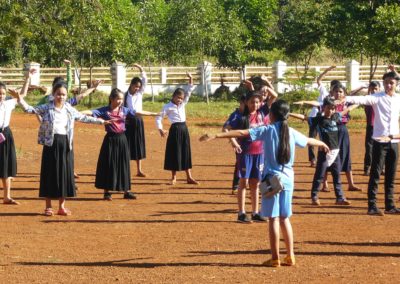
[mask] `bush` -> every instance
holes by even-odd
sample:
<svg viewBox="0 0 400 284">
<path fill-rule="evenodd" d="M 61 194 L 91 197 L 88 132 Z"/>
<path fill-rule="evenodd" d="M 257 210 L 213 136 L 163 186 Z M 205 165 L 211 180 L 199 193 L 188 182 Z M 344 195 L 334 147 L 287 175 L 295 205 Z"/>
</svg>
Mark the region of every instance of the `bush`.
<svg viewBox="0 0 400 284">
<path fill-rule="evenodd" d="M 294 112 L 299 112 L 302 108 L 303 107 L 297 105 L 293 105 L 294 102 L 305 100 L 310 101 L 315 101 L 318 99 L 319 93 L 317 90 L 313 91 L 301 90 L 293 90 L 295 91 L 290 91 L 283 94 L 278 97 L 288 102 L 291 106 L 291 111 Z"/>
</svg>

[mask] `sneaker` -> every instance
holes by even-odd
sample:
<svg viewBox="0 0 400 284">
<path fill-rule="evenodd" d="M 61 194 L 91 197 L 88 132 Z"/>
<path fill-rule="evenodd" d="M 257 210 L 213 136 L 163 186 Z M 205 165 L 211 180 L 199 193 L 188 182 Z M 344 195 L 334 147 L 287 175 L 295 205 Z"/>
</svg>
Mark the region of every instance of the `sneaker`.
<svg viewBox="0 0 400 284">
<path fill-rule="evenodd" d="M 337 200 L 335 204 L 337 205 L 346 206 L 351 205 L 351 202 L 345 199 L 341 200 Z"/>
<path fill-rule="evenodd" d="M 237 220 L 237 222 L 242 223 L 251 223 L 251 221 L 245 213 L 241 214 L 239 214 Z"/>
<path fill-rule="evenodd" d="M 283 261 L 282 264 L 284 266 L 294 266 L 296 262 L 295 259 L 295 257 L 293 256 L 286 256 Z"/>
<path fill-rule="evenodd" d="M 272 267 L 280 267 L 281 264 L 279 259 L 273 260 L 275 259 L 270 259 L 262 263 L 263 266 Z"/>
<path fill-rule="evenodd" d="M 268 219 L 258 214 L 254 214 L 254 216 L 252 213 L 251 219 L 252 221 L 259 222 L 264 222 L 268 221 Z"/>
<path fill-rule="evenodd" d="M 136 198 L 136 197 L 133 192 L 129 191 L 130 192 L 125 192 L 124 195 L 125 196 L 122 198 L 127 199 L 135 200 Z"/>
<path fill-rule="evenodd" d="M 310 204 L 317 206 L 321 205 L 320 204 L 320 202 L 318 198 L 314 198 L 316 199 L 312 199 L 312 203 Z"/>
<path fill-rule="evenodd" d="M 379 209 L 375 206 L 371 207 L 369 207 L 368 210 L 367 214 L 369 215 L 376 216 L 384 216 L 384 213 Z"/>
<path fill-rule="evenodd" d="M 387 214 L 400 214 L 400 209 L 395 207 L 392 208 L 388 210 L 385 210 L 384 213 Z"/>
</svg>

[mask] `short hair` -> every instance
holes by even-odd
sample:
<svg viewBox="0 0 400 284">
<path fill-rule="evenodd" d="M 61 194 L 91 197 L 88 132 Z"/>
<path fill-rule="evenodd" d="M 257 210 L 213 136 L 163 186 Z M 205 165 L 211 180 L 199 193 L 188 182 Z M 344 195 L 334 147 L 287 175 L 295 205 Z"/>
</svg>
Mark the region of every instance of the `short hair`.
<svg viewBox="0 0 400 284">
<path fill-rule="evenodd" d="M 7 89 L 6 86 L 6 84 L 2 82 L 0 82 L 0 89 L 3 88 L 3 89 Z"/>
<path fill-rule="evenodd" d="M 322 105 L 323 107 L 328 106 L 335 106 L 335 102 L 333 98 L 329 96 L 328 96 L 326 97 L 325 97 L 323 101 L 323 105 Z"/>
<path fill-rule="evenodd" d="M 400 79 L 400 78 L 396 72 L 392 71 L 388 72 L 383 75 L 383 80 L 389 79 L 393 79 L 397 81 L 399 81 Z"/>
<path fill-rule="evenodd" d="M 341 84 L 341 82 L 340 81 L 335 79 L 336 80 L 331 80 L 330 85 L 331 88 L 336 85 Z"/>
<path fill-rule="evenodd" d="M 135 85 L 136 83 L 140 83 L 142 87 L 143 84 L 142 81 L 139 77 L 135 77 L 133 78 L 132 79 L 130 83 L 130 85 Z"/>
<path fill-rule="evenodd" d="M 368 87 L 370 88 L 373 87 L 371 88 L 379 87 L 380 89 L 381 85 L 378 81 L 372 81 L 370 82 Z"/>
</svg>

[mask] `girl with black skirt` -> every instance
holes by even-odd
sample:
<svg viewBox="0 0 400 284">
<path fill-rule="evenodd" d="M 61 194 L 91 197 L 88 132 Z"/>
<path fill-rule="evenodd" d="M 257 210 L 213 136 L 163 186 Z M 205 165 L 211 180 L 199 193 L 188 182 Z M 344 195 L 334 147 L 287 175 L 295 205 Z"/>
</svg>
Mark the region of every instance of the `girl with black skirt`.
<svg viewBox="0 0 400 284">
<path fill-rule="evenodd" d="M 67 86 L 63 81 L 54 85 L 52 93 L 55 99 L 48 103 L 35 107 L 29 106 L 18 94 L 16 97 L 26 112 L 38 114 L 42 118 L 39 130 L 38 143 L 44 145 L 42 155 L 39 196 L 45 198 L 46 203 L 45 216 L 53 216 L 53 211 L 51 201 L 53 199 L 59 199 L 59 209 L 57 214 L 65 216 L 71 215 L 71 211 L 65 208 L 65 201 L 67 197 L 76 197 L 75 189 L 72 148 L 73 140 L 74 121 L 77 120 L 87 123 L 102 124 L 108 124 L 103 119 L 99 119 L 84 115 L 79 112 L 68 103 L 66 102 L 67 96 Z"/>
<path fill-rule="evenodd" d="M 12 112 L 17 104 L 17 99 L 6 99 L 7 89 L 4 83 L 0 82 L 0 177 L 2 181 L 4 197 L 3 198 L 3 204 L 12 205 L 19 205 L 20 203 L 14 200 L 11 196 L 11 183 L 12 177 L 15 177 L 17 173 L 17 161 L 14 140 L 12 132 L 9 126 Z M 21 97 L 25 96 L 27 92 L 31 75 L 36 71 L 32 68 L 28 73 L 26 77 L 25 83 L 21 91 Z M 18 95 L 18 93 L 14 90 L 7 90 L 13 95 Z"/>
<path fill-rule="evenodd" d="M 169 131 L 166 148 L 164 167 L 165 170 L 170 170 L 172 174 L 171 185 L 176 184 L 176 172 L 184 170 L 186 173 L 187 179 L 187 183 L 192 184 L 200 184 L 192 177 L 191 172 L 192 164 L 189 132 L 186 123 L 185 105 L 188 103 L 193 88 L 192 81 L 192 77 L 188 72 L 187 74 L 189 81 L 188 89 L 186 90 L 179 88 L 174 91 L 171 101 L 164 106 L 159 116 L 157 117 L 156 121 L 160 134 L 163 138 L 167 136 L 167 131 L 163 130 L 162 120 L 166 115 L 172 124 Z"/>
<path fill-rule="evenodd" d="M 135 160 L 137 165 L 137 177 L 146 177 L 141 168 L 141 160 L 146 159 L 146 149 L 145 144 L 144 125 L 143 120 L 141 116 L 134 116 L 128 114 L 126 120 L 126 130 L 125 132 L 130 152 L 130 160 Z M 146 74 L 143 69 L 139 64 L 134 64 L 133 66 L 138 68 L 141 73 L 141 78 L 135 77 L 132 79 L 128 90 L 125 94 L 124 99 L 124 106 L 135 112 L 141 112 L 143 108 L 142 107 L 142 101 L 145 88 L 146 88 L 147 80 Z"/>
<path fill-rule="evenodd" d="M 109 105 L 95 110 L 82 112 L 96 117 L 100 117 L 111 122 L 105 128 L 107 133 L 103 141 L 101 148 L 97 165 L 95 187 L 104 190 L 104 199 L 109 201 L 113 200 L 110 191 L 124 191 L 124 199 L 136 199 L 136 196 L 131 192 L 130 173 L 130 160 L 128 142 L 125 133 L 125 123 L 127 115 L 135 116 L 136 115 L 158 115 L 154 113 L 142 111 L 136 112 L 123 106 L 124 98 L 124 93 L 115 87 L 111 92 L 109 98 Z"/>
</svg>

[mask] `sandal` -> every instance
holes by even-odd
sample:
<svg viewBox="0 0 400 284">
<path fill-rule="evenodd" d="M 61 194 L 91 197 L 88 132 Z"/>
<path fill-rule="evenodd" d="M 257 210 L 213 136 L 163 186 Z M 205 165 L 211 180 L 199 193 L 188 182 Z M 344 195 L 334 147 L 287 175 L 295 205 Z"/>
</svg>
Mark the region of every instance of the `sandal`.
<svg viewBox="0 0 400 284">
<path fill-rule="evenodd" d="M 20 205 L 20 203 L 11 198 L 12 199 L 7 200 L 3 200 L 3 204 L 8 205 Z"/>
<path fill-rule="evenodd" d="M 281 264 L 279 259 L 273 260 L 275 259 L 270 259 L 262 263 L 263 266 L 272 267 L 280 267 Z"/>
<path fill-rule="evenodd" d="M 61 208 L 63 209 L 59 209 L 57 213 L 57 215 L 66 216 L 70 216 L 72 214 L 70 210 L 66 208 Z"/>
<path fill-rule="evenodd" d="M 295 257 L 293 256 L 286 256 L 283 261 L 282 264 L 284 266 L 294 266 L 296 262 L 295 259 Z"/>
<path fill-rule="evenodd" d="M 54 215 L 53 210 L 52 208 L 46 208 L 44 212 L 44 215 L 47 216 L 53 216 Z"/>
<path fill-rule="evenodd" d="M 112 197 L 111 193 L 107 192 L 105 192 L 104 195 L 103 199 L 107 201 L 112 201 Z"/>
</svg>

